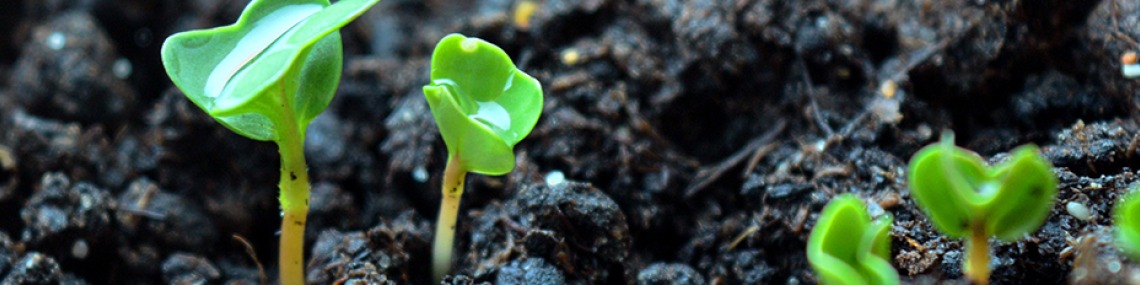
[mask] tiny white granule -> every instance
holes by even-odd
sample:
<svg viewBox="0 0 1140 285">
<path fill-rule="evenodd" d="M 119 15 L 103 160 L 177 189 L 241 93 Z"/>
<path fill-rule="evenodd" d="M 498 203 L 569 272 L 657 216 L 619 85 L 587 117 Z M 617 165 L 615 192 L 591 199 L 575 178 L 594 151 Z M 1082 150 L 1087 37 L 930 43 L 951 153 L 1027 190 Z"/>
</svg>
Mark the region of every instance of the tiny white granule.
<svg viewBox="0 0 1140 285">
<path fill-rule="evenodd" d="M 1140 64 L 1127 64 L 1122 66 L 1122 72 L 1125 78 L 1140 78 Z"/>
<path fill-rule="evenodd" d="M 81 239 L 74 243 L 71 249 L 71 253 L 74 258 L 81 259 L 85 259 L 89 252 L 89 247 L 85 240 Z"/>
<path fill-rule="evenodd" d="M 565 181 L 565 177 L 564 173 L 558 170 L 553 171 L 549 172 L 545 175 L 545 181 L 548 186 L 552 186 L 560 184 Z"/>
<path fill-rule="evenodd" d="M 127 79 L 131 74 L 133 68 L 129 60 L 125 58 L 119 58 L 113 63 L 112 68 L 112 72 L 117 78 L 122 79 Z"/>
<path fill-rule="evenodd" d="M 428 173 L 426 169 L 422 166 L 416 166 L 413 170 L 412 175 L 414 180 L 420 183 L 425 183 L 428 179 Z"/>
<path fill-rule="evenodd" d="M 46 43 L 48 47 L 54 50 L 58 50 L 62 49 L 65 45 L 66 41 L 66 37 L 60 32 L 53 32 L 46 38 Z"/>
<path fill-rule="evenodd" d="M 1081 203 L 1075 201 L 1071 201 L 1066 204 L 1066 209 L 1069 214 L 1078 219 L 1084 221 L 1089 221 L 1092 217 L 1089 210 L 1087 206 Z"/>
</svg>

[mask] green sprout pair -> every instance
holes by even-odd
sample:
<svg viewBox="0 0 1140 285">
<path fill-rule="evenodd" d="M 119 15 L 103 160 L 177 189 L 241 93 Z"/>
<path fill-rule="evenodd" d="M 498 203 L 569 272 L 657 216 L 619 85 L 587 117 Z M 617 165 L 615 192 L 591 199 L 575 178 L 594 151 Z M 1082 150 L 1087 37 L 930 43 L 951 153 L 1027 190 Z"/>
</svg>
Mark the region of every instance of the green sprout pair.
<svg viewBox="0 0 1140 285">
<path fill-rule="evenodd" d="M 989 238 L 994 236 L 1003 241 L 1014 241 L 1035 230 L 1042 224 L 1052 208 L 1057 192 L 1057 180 L 1053 174 L 1051 164 L 1038 154 L 1038 149 L 1031 145 L 1022 146 L 1014 150 L 1009 160 L 994 167 L 987 167 L 984 160 L 976 153 L 954 146 L 953 133 L 945 132 L 941 142 L 927 146 L 914 155 L 909 165 L 908 178 L 911 194 L 939 231 L 953 238 L 966 240 L 964 274 L 976 284 L 988 284 L 990 269 Z"/>
<path fill-rule="evenodd" d="M 433 53 L 431 63 L 431 83 L 422 88 L 448 151 L 442 186 L 442 199 L 433 248 L 433 276 L 436 284 L 449 272 L 457 217 L 466 174 L 472 172 L 487 175 L 504 175 L 515 167 L 514 146 L 531 132 L 541 114 L 543 103 L 542 88 L 537 80 L 518 69 L 502 49 L 486 41 L 457 34 L 449 34 L 438 43 Z"/>
<path fill-rule="evenodd" d="M 280 284 L 303 284 L 303 244 L 310 189 L 303 149 L 305 134 L 308 124 L 327 107 L 338 85 L 342 68 L 342 47 L 338 30 L 375 4 L 380 0 L 342 0 L 333 5 L 327 0 L 252 0 L 234 25 L 179 33 L 168 38 L 162 46 L 162 59 L 166 70 L 173 82 L 195 104 L 227 128 L 245 137 L 260 141 L 273 141 L 278 145 L 281 158 L 279 197 L 283 216 L 279 252 Z"/>
<path fill-rule="evenodd" d="M 807 256 L 810 264 L 817 273 L 822 284 L 869 285 L 888 285 L 899 284 L 899 276 L 889 262 L 890 244 L 889 230 L 893 220 L 889 215 L 872 221 L 863 203 L 852 194 L 844 194 L 835 198 L 824 208 L 816 225 L 812 230 L 808 241 Z"/>
</svg>

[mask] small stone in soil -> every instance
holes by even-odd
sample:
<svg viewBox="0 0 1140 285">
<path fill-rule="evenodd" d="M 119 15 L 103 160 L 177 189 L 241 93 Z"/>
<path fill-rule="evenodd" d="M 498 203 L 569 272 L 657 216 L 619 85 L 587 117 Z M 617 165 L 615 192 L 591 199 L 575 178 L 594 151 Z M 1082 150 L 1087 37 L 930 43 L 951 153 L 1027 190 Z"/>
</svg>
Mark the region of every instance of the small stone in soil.
<svg viewBox="0 0 1140 285">
<path fill-rule="evenodd" d="M 156 182 L 144 177 L 132 181 L 117 199 L 120 210 L 117 217 L 122 229 L 127 233 L 145 240 L 157 241 L 161 246 L 179 248 L 199 248 L 216 242 L 218 238 L 215 226 L 201 209 L 194 203 L 190 203 L 183 195 L 171 192 L 161 188 Z M 190 236 L 184 233 L 195 233 Z"/>
<path fill-rule="evenodd" d="M 494 284 L 507 285 L 546 284 L 548 285 L 566 284 L 564 275 L 560 270 L 541 258 L 535 257 L 532 257 L 521 260 L 517 260 L 510 262 L 500 269 Z"/>
<path fill-rule="evenodd" d="M 637 285 L 701 285 L 706 283 L 701 275 L 689 265 L 673 263 L 669 264 L 663 263 L 655 263 L 638 272 L 637 281 Z"/>
<path fill-rule="evenodd" d="M 56 284 L 63 278 L 63 274 L 59 264 L 55 260 L 48 256 L 37 252 L 31 252 L 12 265 L 12 270 L 1 284 Z"/>
<path fill-rule="evenodd" d="M 476 283 L 474 279 L 468 276 L 464 275 L 456 275 L 452 276 L 450 275 L 444 277 L 440 284 L 443 285 L 490 285 L 489 282 Z"/>
<path fill-rule="evenodd" d="M 382 281 L 398 282 L 402 284 L 427 282 L 417 278 L 429 276 L 427 269 L 412 266 L 420 258 L 430 254 L 430 225 L 425 221 L 413 219 L 413 212 L 409 211 L 390 221 L 383 221 L 367 231 L 341 232 L 334 230 L 325 230 L 319 234 L 312 248 L 312 255 L 306 279 L 311 284 L 323 284 L 332 283 L 337 280 L 354 280 L 358 282 L 377 282 L 368 284 L 386 284 Z"/>
<path fill-rule="evenodd" d="M 89 252 L 89 247 L 86 241 L 81 238 L 73 243 L 71 250 L 72 257 L 79 259 L 85 259 Z"/>
<path fill-rule="evenodd" d="M 631 244 L 629 229 L 625 216 L 614 201 L 604 193 L 588 184 L 567 181 L 556 185 L 532 184 L 522 190 L 512 201 L 514 207 L 508 208 L 514 218 L 522 220 L 518 223 L 529 231 L 548 230 L 559 240 L 566 240 L 569 255 L 554 254 L 561 251 L 545 252 L 554 256 L 542 256 L 562 269 L 573 268 L 587 280 L 601 280 L 602 276 L 611 276 L 624 274 L 624 262 L 629 252 Z M 538 251 L 530 254 L 543 254 Z"/>
<path fill-rule="evenodd" d="M 115 204 L 106 191 L 86 182 L 72 183 L 68 177 L 61 173 L 47 173 L 43 177 L 37 190 L 29 199 L 26 206 L 20 211 L 20 216 L 27 226 L 23 231 L 22 240 L 33 244 L 43 242 L 47 239 L 54 238 L 62 238 L 69 239 L 79 237 L 91 238 L 101 235 L 105 229 L 109 228 L 111 210 L 115 208 Z"/>
<path fill-rule="evenodd" d="M 129 112 L 136 100 L 136 93 L 125 81 L 114 76 L 112 66 L 118 56 L 110 39 L 90 14 L 76 11 L 59 15 L 42 25 L 34 28 L 31 39 L 27 41 L 14 68 L 14 74 L 20 75 L 13 78 L 12 86 L 17 102 L 26 107 L 29 113 L 52 118 L 87 122 L 112 121 L 122 118 Z"/>
</svg>

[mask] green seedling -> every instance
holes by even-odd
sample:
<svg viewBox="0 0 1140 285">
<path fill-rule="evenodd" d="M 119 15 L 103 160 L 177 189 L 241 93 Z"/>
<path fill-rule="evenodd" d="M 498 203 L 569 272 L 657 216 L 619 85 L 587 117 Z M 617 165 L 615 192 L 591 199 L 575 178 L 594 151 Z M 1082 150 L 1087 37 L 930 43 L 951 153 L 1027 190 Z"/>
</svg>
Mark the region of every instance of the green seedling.
<svg viewBox="0 0 1140 285">
<path fill-rule="evenodd" d="M 994 236 L 1003 241 L 1013 241 L 1037 229 L 1049 214 L 1057 194 L 1057 180 L 1053 174 L 1051 164 L 1038 154 L 1038 149 L 1031 145 L 1022 146 L 1014 150 L 1009 160 L 994 167 L 987 167 L 983 159 L 974 152 L 954 146 L 952 133 L 945 132 L 941 142 L 927 146 L 914 155 L 909 165 L 908 178 L 912 196 L 940 232 L 953 238 L 966 240 L 964 274 L 976 284 L 987 284 L 990 271 L 989 262 L 989 238 Z"/>
<path fill-rule="evenodd" d="M 433 53 L 431 63 L 431 83 L 422 88 L 448 152 L 442 187 L 442 203 L 437 225 L 433 251 L 433 275 L 437 283 L 449 271 L 457 215 L 465 177 L 468 172 L 490 175 L 504 175 L 515 167 L 514 145 L 527 136 L 536 124 L 542 110 L 543 102 L 542 90 L 538 81 L 515 67 L 508 55 L 495 45 L 477 38 L 470 38 L 457 34 L 451 34 L 440 40 Z"/>
<path fill-rule="evenodd" d="M 1123 199 L 1116 204 L 1114 211 L 1114 221 L 1116 228 L 1115 242 L 1120 249 L 1132 259 L 1140 261 L 1140 190 L 1133 188 Z"/>
<path fill-rule="evenodd" d="M 306 128 L 312 120 L 326 108 L 335 92 L 342 70 L 342 48 L 338 30 L 380 0 L 342 0 L 333 5 L 327 0 L 252 0 L 234 25 L 174 34 L 164 42 L 161 53 L 165 69 L 175 85 L 196 105 L 230 130 L 254 140 L 276 142 L 281 156 L 280 201 L 283 216 L 280 249 L 280 283 L 285 284 L 303 284 L 303 242 L 310 189 L 303 149 Z"/>
<path fill-rule="evenodd" d="M 824 208 L 816 225 L 812 230 L 808 241 L 807 254 L 809 262 L 818 275 L 822 284 L 867 285 L 890 285 L 899 284 L 898 274 L 888 261 L 890 257 L 890 241 L 889 232 L 893 219 L 888 215 L 872 221 L 863 203 L 852 194 L 844 194 L 835 198 Z"/>
</svg>

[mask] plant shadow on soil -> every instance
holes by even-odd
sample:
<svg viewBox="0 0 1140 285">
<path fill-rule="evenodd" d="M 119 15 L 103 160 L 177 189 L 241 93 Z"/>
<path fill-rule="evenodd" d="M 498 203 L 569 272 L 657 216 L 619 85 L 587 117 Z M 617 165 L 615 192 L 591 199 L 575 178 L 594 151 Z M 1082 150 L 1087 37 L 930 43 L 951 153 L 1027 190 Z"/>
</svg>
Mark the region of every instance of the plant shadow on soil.
<svg viewBox="0 0 1140 285">
<path fill-rule="evenodd" d="M 804 257 L 805 240 L 824 204 L 836 194 L 853 192 L 869 204 L 872 215 L 894 214 L 892 262 L 906 281 L 920 283 L 960 280 L 961 243 L 938 235 L 912 202 L 905 184 L 905 161 L 944 130 L 955 130 L 960 143 L 996 163 L 1017 145 L 1035 142 L 1055 165 L 1061 188 L 1057 204 L 1042 229 L 1017 242 L 995 245 L 993 282 L 998 284 L 1121 283 L 1140 273 L 1140 267 L 1112 247 L 1111 210 L 1117 198 L 1140 178 L 1135 136 L 1140 127 L 1135 105 L 1140 82 L 1120 77 L 1118 56 L 1139 46 L 1140 2 L 1134 1 L 827 1 L 533 0 L 539 8 L 522 22 L 514 19 L 520 1 L 389 1 L 383 2 L 341 31 L 346 52 L 342 84 L 328 110 L 309 127 L 306 150 L 314 187 L 307 236 L 307 280 L 313 284 L 427 284 L 430 244 L 445 153 L 420 88 L 427 80 L 431 47 L 451 31 L 479 37 L 503 46 L 519 66 L 542 81 L 547 101 L 535 132 L 516 147 L 518 169 L 502 178 L 471 175 L 462 206 L 454 272 L 446 284 L 793 284 L 817 282 Z M 4 283 L 35 284 L 256 284 L 275 277 L 277 213 L 275 184 L 278 164 L 274 145 L 249 141 L 213 122 L 168 82 L 158 59 L 162 39 L 175 32 L 227 24 L 234 20 L 247 2 L 230 0 L 14 1 L 0 11 L 0 276 Z M 1084 206 L 1091 215 L 1072 215 L 1068 209 Z M 569 181 L 547 185 L 556 172 Z"/>
</svg>

